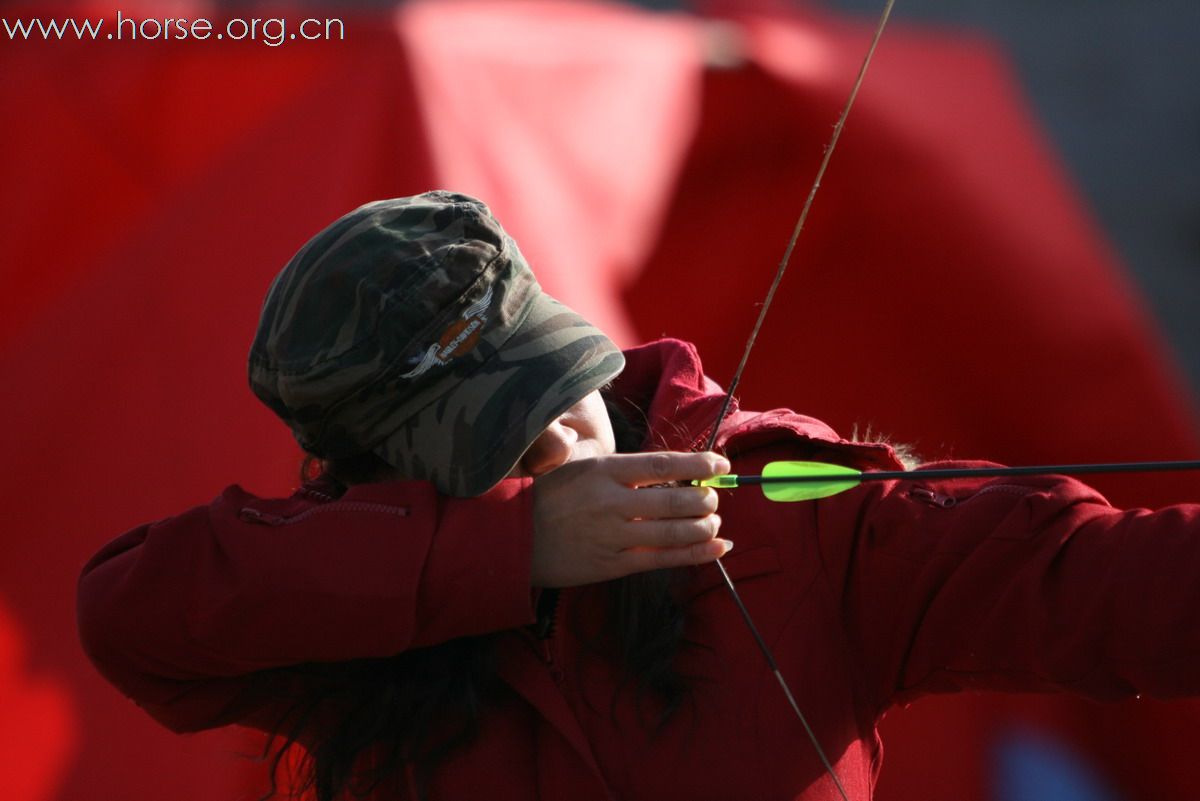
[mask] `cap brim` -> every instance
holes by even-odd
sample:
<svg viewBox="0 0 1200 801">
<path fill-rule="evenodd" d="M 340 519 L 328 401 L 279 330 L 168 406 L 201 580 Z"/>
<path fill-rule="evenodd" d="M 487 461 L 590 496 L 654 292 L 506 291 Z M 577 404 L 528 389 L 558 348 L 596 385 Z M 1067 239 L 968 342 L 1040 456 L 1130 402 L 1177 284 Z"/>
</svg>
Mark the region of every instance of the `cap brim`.
<svg viewBox="0 0 1200 801">
<path fill-rule="evenodd" d="M 451 391 L 410 418 L 374 450 L 391 464 L 400 466 L 407 477 L 430 480 L 445 494 L 463 497 L 478 496 L 493 487 L 511 471 L 530 444 L 562 413 L 616 376 L 624 366 L 624 356 L 604 334 L 566 306 L 541 293 L 531 304 L 526 318 L 503 345 Z"/>
</svg>

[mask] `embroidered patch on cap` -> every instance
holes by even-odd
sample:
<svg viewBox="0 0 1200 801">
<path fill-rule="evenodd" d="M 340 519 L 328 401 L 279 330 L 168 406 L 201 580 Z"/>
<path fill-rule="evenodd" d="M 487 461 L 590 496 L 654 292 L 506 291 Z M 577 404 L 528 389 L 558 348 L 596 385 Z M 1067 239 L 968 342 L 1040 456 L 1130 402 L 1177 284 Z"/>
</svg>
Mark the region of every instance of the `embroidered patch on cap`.
<svg viewBox="0 0 1200 801">
<path fill-rule="evenodd" d="M 405 379 L 414 378 L 423 374 L 433 367 L 445 365 L 452 359 L 470 353 L 478 343 L 484 326 L 487 320 L 487 310 L 491 303 L 493 294 L 490 285 L 487 292 L 475 303 L 465 309 L 457 320 L 443 332 L 438 342 L 431 345 L 421 356 L 419 362 L 413 370 L 400 376 Z"/>
</svg>

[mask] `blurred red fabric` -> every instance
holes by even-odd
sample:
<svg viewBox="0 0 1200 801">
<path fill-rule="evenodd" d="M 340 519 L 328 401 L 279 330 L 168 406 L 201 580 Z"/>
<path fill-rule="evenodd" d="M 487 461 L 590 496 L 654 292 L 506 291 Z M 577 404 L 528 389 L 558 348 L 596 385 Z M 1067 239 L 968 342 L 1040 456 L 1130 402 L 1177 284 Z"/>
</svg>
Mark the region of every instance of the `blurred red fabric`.
<svg viewBox="0 0 1200 801">
<path fill-rule="evenodd" d="M 311 233 L 359 202 L 443 186 L 482 195 L 515 235 L 548 289 L 628 343 L 665 334 L 696 340 L 715 379 L 728 380 L 869 38 L 866 27 L 819 13 L 727 13 L 724 26 L 597 3 L 409 3 L 395 15 L 346 20 L 346 40 L 303 44 L 6 42 L 0 46 L 0 182 L 6 294 L 0 319 L 0 408 L 5 420 L 7 514 L 0 571 L 0 601 L 16 619 L 0 645 L 23 659 L 0 657 L 0 696 L 34 702 L 48 686 L 62 690 L 22 741 L 6 732 L 0 774 L 38 783 L 28 799 L 207 800 L 255 796 L 263 787 L 257 739 L 234 731 L 182 738 L 163 732 L 95 675 L 78 648 L 73 621 L 73 580 L 84 560 L 106 540 L 133 524 L 208 500 L 230 481 L 267 494 L 294 484 L 300 457 L 288 434 L 246 391 L 243 361 L 262 297 L 273 274 Z M 981 456 L 1018 463 L 1184 457 L 1200 454 L 1194 411 L 1145 311 L 1030 118 L 1001 59 L 985 41 L 896 27 L 886 35 L 740 392 L 748 408 L 787 404 L 847 430 L 859 424 L 915 444 L 923 456 Z M 1195 705 L 1126 704 L 1107 708 L 1059 698 L 934 698 L 888 716 L 881 800 L 986 798 L 986 754 L 997 725 L 1026 720 L 1054 731 L 1092 759 L 1129 799 L 1185 796 L 1191 783 L 1181 730 L 1195 724 Z M 1196 497 L 1194 478 L 1097 481 L 1117 504 L 1150 506 Z M 38 732 L 58 732 L 61 769 L 42 775 Z"/>
</svg>

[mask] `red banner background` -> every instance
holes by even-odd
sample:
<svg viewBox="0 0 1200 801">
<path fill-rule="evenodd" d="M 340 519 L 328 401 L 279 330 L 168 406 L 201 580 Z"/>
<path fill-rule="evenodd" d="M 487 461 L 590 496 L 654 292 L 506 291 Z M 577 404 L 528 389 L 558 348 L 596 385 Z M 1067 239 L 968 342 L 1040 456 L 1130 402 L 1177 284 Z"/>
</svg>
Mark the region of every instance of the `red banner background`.
<svg viewBox="0 0 1200 801">
<path fill-rule="evenodd" d="M 288 434 L 247 392 L 243 361 L 269 279 L 308 235 L 358 203 L 442 186 L 483 196 L 518 240 L 547 288 L 626 343 L 665 334 L 696 340 L 714 378 L 727 381 L 870 35 L 868 30 L 822 13 L 739 13 L 722 24 L 602 4 L 408 4 L 396 15 L 346 20 L 346 40 L 268 47 L 252 42 L 5 42 L 0 45 L 0 240 L 4 243 L 0 362 L 6 512 L 0 541 L 0 781 L 16 801 L 252 798 L 262 787 L 257 738 L 237 731 L 178 738 L 159 729 L 91 670 L 74 635 L 73 582 L 80 566 L 99 545 L 135 523 L 206 501 L 231 481 L 265 494 L 294 485 L 300 457 Z M 1193 407 L 1143 308 L 1031 120 L 1001 59 L 985 41 L 897 27 L 885 39 L 740 393 L 747 407 L 790 405 L 847 431 L 857 424 L 913 444 L 923 456 L 981 456 L 1014 463 L 1194 457 L 1200 448 Z M 1193 728 L 1198 707 L 1141 702 L 1105 707 L 1067 699 L 980 696 L 931 699 L 888 715 L 881 800 L 987 798 L 989 747 L 1005 725 L 1035 725 L 1070 743 L 1130 799 L 1187 796 L 1193 783 L 1182 731 Z M 1195 480 L 1173 477 L 1097 481 L 1117 504 L 1152 506 L 1195 497 Z"/>
</svg>

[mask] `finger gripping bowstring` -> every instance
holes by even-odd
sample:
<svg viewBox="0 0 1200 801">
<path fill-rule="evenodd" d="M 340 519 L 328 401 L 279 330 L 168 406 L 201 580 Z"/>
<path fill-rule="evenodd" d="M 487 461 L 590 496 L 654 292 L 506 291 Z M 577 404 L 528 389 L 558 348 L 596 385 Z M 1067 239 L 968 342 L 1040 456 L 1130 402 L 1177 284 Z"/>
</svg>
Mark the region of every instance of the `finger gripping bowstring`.
<svg viewBox="0 0 1200 801">
<path fill-rule="evenodd" d="M 746 345 L 712 428 L 705 449 L 710 451 L 714 449 L 721 423 L 728 412 L 750 354 L 789 263 L 796 244 L 850 112 L 892 11 L 894 0 L 887 1 L 878 21 L 871 41 L 847 100 L 837 121 L 817 172 Z M 717 559 L 716 564 L 727 588 L 794 712 L 802 725 L 825 769 L 835 785 L 843 801 L 849 801 L 846 791 L 807 720 L 801 711 L 769 648 L 759 632 L 721 560 Z"/>
</svg>

